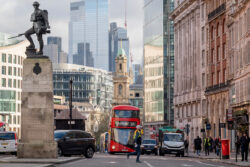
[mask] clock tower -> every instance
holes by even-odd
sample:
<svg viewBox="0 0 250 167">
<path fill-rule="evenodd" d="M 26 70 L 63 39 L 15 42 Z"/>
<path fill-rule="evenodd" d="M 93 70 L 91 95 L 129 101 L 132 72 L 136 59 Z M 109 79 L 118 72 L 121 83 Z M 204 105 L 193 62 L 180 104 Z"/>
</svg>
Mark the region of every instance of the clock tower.
<svg viewBox="0 0 250 167">
<path fill-rule="evenodd" d="M 130 80 L 127 69 L 127 59 L 125 51 L 121 48 L 120 48 L 116 57 L 115 62 L 116 67 L 115 72 L 113 76 L 114 92 L 113 101 L 113 105 L 130 105 L 129 100 L 129 88 Z"/>
</svg>

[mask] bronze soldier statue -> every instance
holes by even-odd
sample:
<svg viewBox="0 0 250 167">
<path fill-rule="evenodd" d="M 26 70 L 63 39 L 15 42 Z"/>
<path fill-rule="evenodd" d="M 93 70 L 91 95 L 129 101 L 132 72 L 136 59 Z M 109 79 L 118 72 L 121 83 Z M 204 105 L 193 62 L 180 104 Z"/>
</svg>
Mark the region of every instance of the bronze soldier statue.
<svg viewBox="0 0 250 167">
<path fill-rule="evenodd" d="M 30 43 L 30 45 L 26 48 L 29 49 L 35 49 L 35 46 L 33 41 L 31 37 L 32 34 L 36 34 L 39 44 L 40 47 L 38 52 L 36 53 L 42 55 L 43 53 L 43 48 L 44 44 L 42 36 L 44 34 L 49 33 L 51 32 L 47 29 L 51 29 L 50 28 L 48 20 L 48 14 L 47 10 L 43 10 L 39 9 L 39 5 L 40 5 L 36 0 L 33 4 L 34 10 L 34 12 L 32 13 L 30 21 L 33 22 L 33 27 L 26 31 L 24 34 L 27 39 Z"/>
</svg>

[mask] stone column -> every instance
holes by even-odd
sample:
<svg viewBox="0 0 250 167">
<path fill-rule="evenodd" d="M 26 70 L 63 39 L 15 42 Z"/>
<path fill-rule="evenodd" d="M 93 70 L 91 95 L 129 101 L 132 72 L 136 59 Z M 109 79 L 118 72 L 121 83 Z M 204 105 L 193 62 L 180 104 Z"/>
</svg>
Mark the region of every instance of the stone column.
<svg viewBox="0 0 250 167">
<path fill-rule="evenodd" d="M 57 144 L 54 140 L 54 126 L 53 103 L 53 91 L 52 68 L 52 63 L 48 58 L 44 56 L 39 57 L 34 57 L 25 59 L 23 63 L 23 74 L 22 93 L 21 128 L 21 140 L 18 145 L 18 149 L 17 154 L 18 158 L 57 158 Z"/>
</svg>

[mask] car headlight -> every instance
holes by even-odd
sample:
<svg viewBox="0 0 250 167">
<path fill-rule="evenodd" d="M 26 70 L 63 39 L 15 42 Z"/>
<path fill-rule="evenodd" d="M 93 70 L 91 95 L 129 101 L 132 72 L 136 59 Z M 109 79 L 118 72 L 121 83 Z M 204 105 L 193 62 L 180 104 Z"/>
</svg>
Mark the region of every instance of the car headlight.
<svg viewBox="0 0 250 167">
<path fill-rule="evenodd" d="M 115 146 L 112 146 L 112 149 L 115 149 Z"/>
</svg>

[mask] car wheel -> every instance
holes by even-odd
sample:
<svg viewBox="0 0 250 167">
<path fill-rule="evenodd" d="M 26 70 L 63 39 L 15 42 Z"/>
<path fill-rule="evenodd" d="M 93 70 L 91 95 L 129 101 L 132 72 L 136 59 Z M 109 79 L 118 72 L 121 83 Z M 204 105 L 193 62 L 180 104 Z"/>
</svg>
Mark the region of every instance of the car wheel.
<svg viewBox="0 0 250 167">
<path fill-rule="evenodd" d="M 85 155 L 86 158 L 92 158 L 94 154 L 94 151 L 92 147 L 88 147 L 86 150 Z"/>
<path fill-rule="evenodd" d="M 59 146 L 58 149 L 58 157 L 64 156 L 63 155 L 63 153 L 61 148 Z"/>
</svg>

